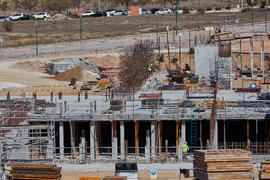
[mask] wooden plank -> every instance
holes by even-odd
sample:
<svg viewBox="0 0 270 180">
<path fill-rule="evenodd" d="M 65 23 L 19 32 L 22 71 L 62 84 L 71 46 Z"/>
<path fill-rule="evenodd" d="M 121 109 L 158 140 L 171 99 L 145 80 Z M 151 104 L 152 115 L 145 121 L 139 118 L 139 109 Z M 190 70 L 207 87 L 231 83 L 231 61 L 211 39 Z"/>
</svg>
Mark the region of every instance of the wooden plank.
<svg viewBox="0 0 270 180">
<path fill-rule="evenodd" d="M 135 121 L 135 139 L 136 153 L 139 154 L 139 121 Z"/>
</svg>

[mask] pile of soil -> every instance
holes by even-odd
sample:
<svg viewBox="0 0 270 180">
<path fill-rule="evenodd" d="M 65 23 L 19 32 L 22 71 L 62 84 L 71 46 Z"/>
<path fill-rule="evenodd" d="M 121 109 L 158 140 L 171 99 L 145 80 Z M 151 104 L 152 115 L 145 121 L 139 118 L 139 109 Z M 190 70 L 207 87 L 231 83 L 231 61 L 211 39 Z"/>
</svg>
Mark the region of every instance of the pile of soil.
<svg viewBox="0 0 270 180">
<path fill-rule="evenodd" d="M 77 68 L 73 68 L 73 69 L 68 70 L 61 73 L 58 73 L 55 77 L 54 79 L 61 81 L 70 81 L 74 76 L 77 80 L 78 81 L 92 81 L 96 80 L 97 76 L 94 75 L 89 73 L 86 69 Z"/>
<path fill-rule="evenodd" d="M 27 71 L 28 72 L 41 72 L 43 68 L 44 64 L 42 62 L 38 61 L 26 61 L 22 62 L 18 62 L 13 65 L 12 68 L 23 70 Z"/>
<path fill-rule="evenodd" d="M 55 14 L 54 16 L 48 19 L 49 21 L 52 20 L 60 21 L 65 20 L 70 20 L 72 19 L 62 14 Z"/>
</svg>

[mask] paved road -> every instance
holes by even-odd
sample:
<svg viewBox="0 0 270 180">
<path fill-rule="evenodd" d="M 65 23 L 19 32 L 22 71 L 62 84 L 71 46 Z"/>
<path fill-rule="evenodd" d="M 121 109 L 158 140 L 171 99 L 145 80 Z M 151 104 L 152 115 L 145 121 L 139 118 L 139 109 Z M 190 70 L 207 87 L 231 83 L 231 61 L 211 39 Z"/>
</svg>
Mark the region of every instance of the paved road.
<svg viewBox="0 0 270 180">
<path fill-rule="evenodd" d="M 54 57 L 69 56 L 77 56 L 101 54 L 117 54 L 122 48 L 132 44 L 137 40 L 143 40 L 148 39 L 152 40 L 156 43 L 156 33 L 145 34 L 124 36 L 110 38 L 106 38 L 85 40 L 82 42 L 82 46 L 79 41 L 73 42 L 63 42 L 51 44 L 43 45 L 39 45 L 38 49 L 39 51 L 39 56 L 36 56 L 36 45 L 18 47 L 6 48 L 3 49 L 0 58 L 1 61 L 12 61 L 38 59 L 46 59 Z M 222 29 L 226 29 L 226 31 L 231 31 L 235 33 L 237 32 L 241 34 L 246 33 L 262 31 L 262 33 L 265 29 L 265 25 L 262 23 L 257 23 L 252 28 L 251 24 L 245 24 L 245 26 L 232 26 L 222 27 Z M 209 34 L 209 31 L 201 30 L 200 31 L 190 30 L 191 34 L 191 42 L 194 42 L 195 36 L 196 35 L 198 39 L 202 39 L 203 40 L 207 38 Z M 181 43 L 183 47 L 185 46 L 187 47 L 189 43 L 189 31 L 185 30 L 186 31 L 181 31 Z M 160 34 L 161 38 L 160 39 L 162 47 L 164 48 L 166 43 L 166 36 L 165 32 Z M 173 36 L 171 32 L 170 37 L 170 42 L 173 42 Z M 268 22 L 268 31 L 270 28 L 270 22 Z M 177 37 L 174 39 L 178 39 Z"/>
</svg>

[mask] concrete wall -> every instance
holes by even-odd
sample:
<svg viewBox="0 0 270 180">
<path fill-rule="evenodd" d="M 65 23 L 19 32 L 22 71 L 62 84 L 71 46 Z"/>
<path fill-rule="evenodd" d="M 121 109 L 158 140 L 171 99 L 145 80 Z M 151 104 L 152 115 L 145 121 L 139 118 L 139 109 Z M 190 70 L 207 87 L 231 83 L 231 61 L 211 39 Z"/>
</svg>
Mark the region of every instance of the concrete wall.
<svg viewBox="0 0 270 180">
<path fill-rule="evenodd" d="M 216 60 L 218 57 L 218 45 L 199 45 L 194 48 L 195 52 L 195 75 L 198 75 L 199 77 L 206 76 L 210 76 L 211 74 L 215 74 L 215 64 Z"/>
</svg>

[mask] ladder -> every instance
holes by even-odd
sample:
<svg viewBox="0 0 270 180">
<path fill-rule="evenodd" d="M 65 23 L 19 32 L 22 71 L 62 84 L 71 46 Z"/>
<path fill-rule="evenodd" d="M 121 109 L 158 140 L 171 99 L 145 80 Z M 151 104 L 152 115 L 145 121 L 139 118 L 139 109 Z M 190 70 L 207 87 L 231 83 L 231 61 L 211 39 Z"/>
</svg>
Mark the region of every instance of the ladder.
<svg viewBox="0 0 270 180">
<path fill-rule="evenodd" d="M 197 134 L 198 136 L 197 131 L 198 121 L 194 119 L 191 119 L 190 124 L 190 152 L 194 152 L 193 151 L 194 148 L 192 148 L 197 146 L 197 141 L 198 139 Z"/>
</svg>

